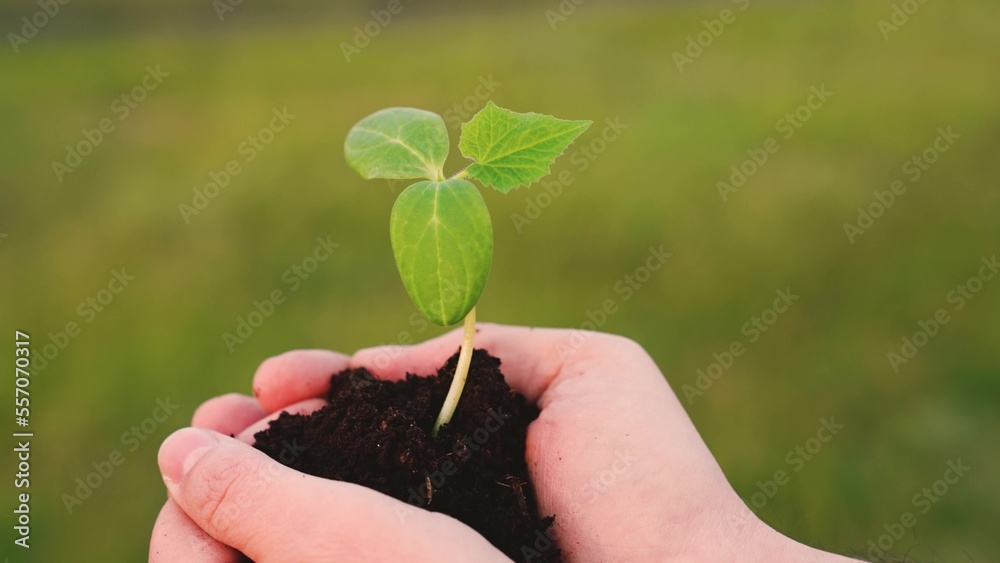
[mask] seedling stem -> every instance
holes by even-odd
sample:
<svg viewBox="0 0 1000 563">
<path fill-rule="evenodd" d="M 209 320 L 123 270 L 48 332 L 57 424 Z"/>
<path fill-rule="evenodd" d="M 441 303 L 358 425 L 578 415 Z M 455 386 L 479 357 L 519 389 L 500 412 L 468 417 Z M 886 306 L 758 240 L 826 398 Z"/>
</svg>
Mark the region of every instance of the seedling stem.
<svg viewBox="0 0 1000 563">
<path fill-rule="evenodd" d="M 473 307 L 464 319 L 464 335 L 454 377 L 444 403 L 433 428 L 432 435 L 436 437 L 441 426 L 450 422 L 463 391 L 466 381 L 471 362 L 475 332 L 475 307 Z"/>
</svg>

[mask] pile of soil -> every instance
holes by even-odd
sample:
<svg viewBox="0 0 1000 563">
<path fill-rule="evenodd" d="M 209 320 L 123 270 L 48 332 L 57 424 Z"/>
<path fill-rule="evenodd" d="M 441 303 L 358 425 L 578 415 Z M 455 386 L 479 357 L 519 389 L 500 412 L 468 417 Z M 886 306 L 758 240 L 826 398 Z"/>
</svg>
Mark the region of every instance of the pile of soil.
<svg viewBox="0 0 1000 563">
<path fill-rule="evenodd" d="M 526 427 L 538 416 L 538 409 L 508 387 L 500 370 L 500 361 L 482 350 L 475 350 L 464 392 L 450 424 L 443 426 L 436 438 L 429 434 L 451 383 L 457 362 L 456 352 L 434 376 L 422 378 L 409 373 L 405 380 L 392 382 L 375 379 L 366 369 L 351 369 L 332 375 L 328 406 L 310 415 L 283 414 L 255 437 L 255 447 L 281 463 L 311 475 L 363 485 L 421 508 L 447 514 L 469 525 L 514 561 L 561 562 L 560 550 L 549 535 L 554 516 L 540 517 L 525 460 Z M 297 445 L 295 456 L 289 456 L 289 444 Z"/>
</svg>

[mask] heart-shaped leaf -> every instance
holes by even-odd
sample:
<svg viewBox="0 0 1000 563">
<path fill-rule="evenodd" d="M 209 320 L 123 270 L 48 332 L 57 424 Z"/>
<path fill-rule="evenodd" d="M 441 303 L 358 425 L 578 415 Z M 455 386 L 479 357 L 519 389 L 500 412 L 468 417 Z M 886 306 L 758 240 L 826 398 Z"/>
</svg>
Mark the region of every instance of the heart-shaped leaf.
<svg viewBox="0 0 1000 563">
<path fill-rule="evenodd" d="M 390 108 L 376 112 L 358 122 L 349 132 L 345 142 L 345 153 L 348 164 L 366 179 L 380 178 L 393 179 L 426 178 L 430 180 L 439 180 L 443 178 L 443 167 L 449 151 L 449 139 L 447 129 L 442 118 L 435 113 L 412 108 Z"/>
<path fill-rule="evenodd" d="M 591 125 L 591 120 L 570 121 L 535 113 L 518 113 L 498 107 L 491 101 L 467 123 L 463 124 L 459 146 L 463 155 L 476 162 L 466 169 L 469 176 L 504 193 L 521 186 L 527 186 L 548 174 L 552 163 L 572 141 Z"/>
<path fill-rule="evenodd" d="M 491 220 L 485 203 L 477 188 L 465 179 L 452 179 L 443 181 L 424 181 L 411 185 L 402 192 L 393 206 L 390 222 L 391 242 L 398 269 L 407 292 L 420 311 L 431 321 L 443 326 L 453 325 L 461 321 L 476 304 L 485 286 L 490 270 L 493 242 Z"/>
</svg>

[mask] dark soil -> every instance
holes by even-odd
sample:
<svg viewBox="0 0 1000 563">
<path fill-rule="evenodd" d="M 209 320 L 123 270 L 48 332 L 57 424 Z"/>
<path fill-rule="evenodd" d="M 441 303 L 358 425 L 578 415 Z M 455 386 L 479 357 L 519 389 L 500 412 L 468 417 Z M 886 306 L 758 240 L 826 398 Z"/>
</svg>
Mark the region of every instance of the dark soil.
<svg viewBox="0 0 1000 563">
<path fill-rule="evenodd" d="M 526 426 L 538 416 L 538 409 L 508 387 L 500 370 L 500 361 L 481 350 L 475 350 L 467 383 L 453 419 L 432 439 L 430 432 L 453 377 L 458 355 L 452 356 L 435 376 L 419 377 L 410 373 L 405 380 L 393 382 L 377 380 L 365 369 L 348 370 L 332 375 L 327 407 L 310 415 L 284 414 L 256 436 L 255 447 L 289 467 L 315 476 L 357 483 L 421 508 L 448 514 L 470 526 L 515 561 L 562 561 L 559 549 L 548 535 L 555 516 L 540 517 L 525 460 Z"/>
</svg>

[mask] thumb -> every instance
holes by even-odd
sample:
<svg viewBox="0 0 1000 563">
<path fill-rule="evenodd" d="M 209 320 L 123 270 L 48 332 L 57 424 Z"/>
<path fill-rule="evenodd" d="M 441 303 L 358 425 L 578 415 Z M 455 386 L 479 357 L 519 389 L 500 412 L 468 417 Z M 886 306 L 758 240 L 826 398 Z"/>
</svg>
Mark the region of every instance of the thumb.
<svg viewBox="0 0 1000 563">
<path fill-rule="evenodd" d="M 359 485 L 309 476 L 282 465 L 261 452 L 239 441 L 208 430 L 184 428 L 168 437 L 159 450 L 158 460 L 163 479 L 171 497 L 195 524 L 219 541 L 235 548 L 257 561 L 290 561 L 302 562 L 326 560 L 372 561 L 395 560 L 439 561 L 453 559 L 459 554 L 470 556 L 469 561 L 492 561 L 505 560 L 500 552 L 474 531 L 451 517 L 423 510 Z M 302 455 L 303 448 L 292 442 L 279 457 Z"/>
</svg>

